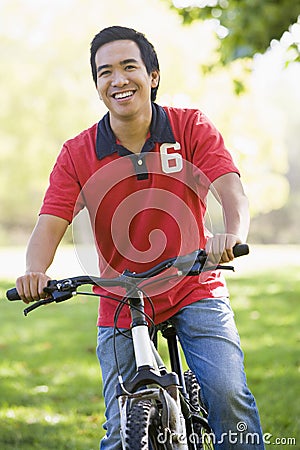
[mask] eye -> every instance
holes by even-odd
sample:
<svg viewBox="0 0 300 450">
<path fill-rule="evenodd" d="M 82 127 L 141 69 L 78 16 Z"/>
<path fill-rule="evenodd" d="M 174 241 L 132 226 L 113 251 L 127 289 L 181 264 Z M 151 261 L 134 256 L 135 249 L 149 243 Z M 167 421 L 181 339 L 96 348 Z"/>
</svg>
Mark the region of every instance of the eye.
<svg viewBox="0 0 300 450">
<path fill-rule="evenodd" d="M 100 71 L 98 75 L 99 79 L 101 77 L 104 77 L 110 75 L 111 71 L 109 70 L 102 70 L 104 71 Z"/>
<path fill-rule="evenodd" d="M 130 70 L 128 71 L 132 70 L 135 70 L 137 67 L 136 66 L 132 64 L 129 64 L 125 66 L 125 70 Z"/>
</svg>

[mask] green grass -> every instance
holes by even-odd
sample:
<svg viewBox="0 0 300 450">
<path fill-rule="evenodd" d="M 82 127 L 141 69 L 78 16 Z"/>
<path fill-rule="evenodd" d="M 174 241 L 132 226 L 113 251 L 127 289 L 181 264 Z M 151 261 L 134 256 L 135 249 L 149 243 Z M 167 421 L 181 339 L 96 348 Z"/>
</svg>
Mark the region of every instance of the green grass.
<svg viewBox="0 0 300 450">
<path fill-rule="evenodd" d="M 288 270 L 277 270 L 249 278 L 230 278 L 228 283 L 232 297 L 232 303 L 241 337 L 242 344 L 245 354 L 245 365 L 250 387 L 256 397 L 260 412 L 264 433 L 272 434 L 271 442 L 274 446 L 275 438 L 296 438 L 298 446 L 300 441 L 299 430 L 299 421 L 300 413 L 299 402 L 300 394 L 299 383 L 300 361 L 299 347 L 300 337 L 299 329 L 300 303 L 300 276 L 299 269 L 291 268 Z"/>
<path fill-rule="evenodd" d="M 101 395 L 100 370 L 95 354 L 97 301 L 81 299 L 78 297 L 75 301 L 63 304 L 46 306 L 32 313 L 26 318 L 21 314 L 24 306 L 21 302 L 1 302 L 0 373 L 0 448 L 4 450 L 67 449 L 86 450 L 98 448 L 99 437 L 102 433 L 101 425 L 103 414 L 103 405 Z M 3 290 L 10 286 L 6 283 L 1 283 L 1 299 L 4 297 Z"/>
<path fill-rule="evenodd" d="M 0 448 L 4 450 L 33 450 L 52 449 L 97 450 L 103 431 L 101 425 L 103 421 L 100 372 L 95 354 L 97 300 L 81 298 L 58 305 L 43 307 L 24 318 L 22 314 L 23 304 L 19 302 L 9 302 L 4 299 L 5 290 L 12 284 L 2 281 L 0 285 L 0 329 Z M 272 435 L 271 442 L 278 438 L 296 438 L 299 446 L 299 321 L 300 273 L 294 270 L 279 270 L 245 278 L 233 275 L 227 278 L 245 355 L 245 362 L 249 385 L 256 398 L 260 411 L 264 432 Z"/>
</svg>

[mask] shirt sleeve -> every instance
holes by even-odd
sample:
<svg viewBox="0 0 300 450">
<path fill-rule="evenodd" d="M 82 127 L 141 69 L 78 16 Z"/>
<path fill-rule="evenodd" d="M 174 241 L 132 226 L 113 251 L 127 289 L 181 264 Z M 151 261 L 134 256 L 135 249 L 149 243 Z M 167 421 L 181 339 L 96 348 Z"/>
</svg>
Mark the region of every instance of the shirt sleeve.
<svg viewBox="0 0 300 450">
<path fill-rule="evenodd" d="M 211 183 L 221 176 L 227 173 L 233 172 L 239 175 L 239 171 L 234 162 L 230 152 L 226 149 L 222 135 L 220 133 L 208 118 L 200 111 L 195 111 L 193 124 L 191 132 L 191 144 L 193 155 L 193 163 L 207 180 L 209 184 Z"/>
<path fill-rule="evenodd" d="M 64 219 L 71 223 L 73 218 L 84 206 L 83 199 L 81 193 L 81 188 L 79 180 L 66 144 L 65 143 L 57 159 L 50 176 L 49 185 L 44 197 L 41 209 L 39 214 L 50 214 Z"/>
</svg>

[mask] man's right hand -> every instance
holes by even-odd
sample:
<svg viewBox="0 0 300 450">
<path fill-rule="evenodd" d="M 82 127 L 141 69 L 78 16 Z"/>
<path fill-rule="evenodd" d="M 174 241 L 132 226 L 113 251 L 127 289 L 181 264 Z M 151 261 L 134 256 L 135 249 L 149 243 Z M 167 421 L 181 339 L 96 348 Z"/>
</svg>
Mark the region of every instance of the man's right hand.
<svg viewBox="0 0 300 450">
<path fill-rule="evenodd" d="M 47 284 L 50 279 L 50 277 L 44 273 L 40 272 L 29 272 L 24 275 L 16 279 L 16 287 L 19 295 L 23 301 L 27 304 L 31 302 L 39 300 L 47 297 L 43 290 L 47 285 Z"/>
</svg>

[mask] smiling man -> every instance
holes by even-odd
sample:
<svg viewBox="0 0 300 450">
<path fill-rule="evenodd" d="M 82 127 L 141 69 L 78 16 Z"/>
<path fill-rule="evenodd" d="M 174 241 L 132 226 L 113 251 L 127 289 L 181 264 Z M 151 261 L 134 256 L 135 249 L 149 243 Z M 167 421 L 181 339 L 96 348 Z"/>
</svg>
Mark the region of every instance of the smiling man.
<svg viewBox="0 0 300 450">
<path fill-rule="evenodd" d="M 16 283 L 19 294 L 26 303 L 44 297 L 43 289 L 49 278 L 46 273 L 67 227 L 82 208 L 88 209 L 99 259 L 99 272 L 107 278 L 122 273 L 126 268 L 138 272 L 145 271 L 162 260 L 205 247 L 213 261 L 227 262 L 233 260 L 233 245 L 246 241 L 249 224 L 248 202 L 241 183 L 239 173 L 219 132 L 200 110 L 163 107 L 155 103 L 160 77 L 158 60 L 154 48 L 144 35 L 129 28 L 114 26 L 102 30 L 92 41 L 90 59 L 93 78 L 100 98 L 109 110 L 100 121 L 64 144 L 50 176 L 50 184 L 45 196 L 38 221 L 28 244 L 25 275 L 19 277 Z M 243 356 L 225 282 L 219 271 L 212 270 L 199 277 L 188 277 L 161 284 L 150 294 L 153 298 L 156 324 L 168 320 L 175 326 L 188 363 L 201 384 L 203 398 L 209 412 L 209 422 L 216 436 L 215 449 L 260 450 L 264 448 L 258 413 L 254 399 L 247 386 L 243 365 Z M 106 409 L 105 435 L 100 444 L 101 450 L 120 450 L 119 413 L 114 391 L 119 377 L 113 356 L 113 334 L 114 316 L 118 303 L 108 298 L 106 290 L 96 287 L 100 300 L 99 304 L 97 354 L 101 365 Z M 212 191 L 222 205 L 224 216 L 224 233 L 212 235 L 206 230 L 204 220 L 207 190 Z M 117 347 L 119 367 L 125 380 L 135 372 L 133 350 L 122 334 L 117 334 Z M 240 423 L 245 424 L 248 433 L 257 437 L 256 444 L 239 441 L 238 448 L 228 438 L 237 431 Z M 131 326 L 128 309 L 124 307 L 118 317 L 118 326 L 125 331 Z"/>
</svg>

